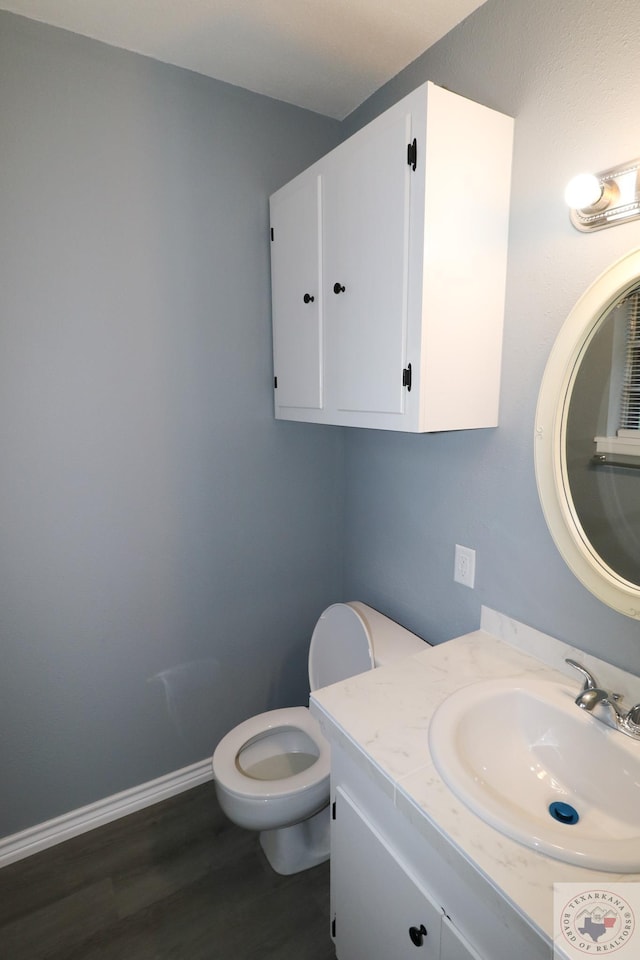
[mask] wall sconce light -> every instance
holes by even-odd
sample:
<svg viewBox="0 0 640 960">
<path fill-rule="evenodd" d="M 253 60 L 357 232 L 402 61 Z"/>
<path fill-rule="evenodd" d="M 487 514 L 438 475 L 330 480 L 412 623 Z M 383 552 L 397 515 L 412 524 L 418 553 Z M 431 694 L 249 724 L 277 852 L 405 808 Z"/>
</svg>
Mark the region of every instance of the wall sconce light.
<svg viewBox="0 0 640 960">
<path fill-rule="evenodd" d="M 565 190 L 565 200 L 570 209 L 570 219 L 575 228 L 585 233 L 612 226 L 618 223 L 640 218 L 640 192 L 638 184 L 638 176 L 640 168 L 640 158 L 594 174 L 579 174 L 570 181 Z"/>
</svg>

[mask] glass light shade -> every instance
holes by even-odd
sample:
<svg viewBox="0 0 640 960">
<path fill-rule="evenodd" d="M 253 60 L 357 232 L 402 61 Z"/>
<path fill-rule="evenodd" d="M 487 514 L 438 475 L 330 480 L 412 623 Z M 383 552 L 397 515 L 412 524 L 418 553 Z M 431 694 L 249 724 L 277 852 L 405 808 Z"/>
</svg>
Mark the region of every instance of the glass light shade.
<svg viewBox="0 0 640 960">
<path fill-rule="evenodd" d="M 572 178 L 567 185 L 564 196 L 566 204 L 572 209 L 583 209 L 591 207 L 598 203 L 603 194 L 603 188 L 599 180 L 595 175 L 587 173 L 582 173 Z"/>
</svg>

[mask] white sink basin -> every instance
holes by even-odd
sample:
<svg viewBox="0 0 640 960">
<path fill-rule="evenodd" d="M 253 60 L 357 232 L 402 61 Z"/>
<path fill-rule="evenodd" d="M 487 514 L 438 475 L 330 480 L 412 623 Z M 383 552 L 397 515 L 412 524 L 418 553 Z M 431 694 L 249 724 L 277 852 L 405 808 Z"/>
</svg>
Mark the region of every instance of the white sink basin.
<svg viewBox="0 0 640 960">
<path fill-rule="evenodd" d="M 552 857 L 583 867 L 621 873 L 640 872 L 640 741 L 632 740 L 574 705 L 578 688 L 532 679 L 505 679 L 475 683 L 452 694 L 435 712 L 429 730 L 429 746 L 437 770 L 452 792 L 479 817 L 507 836 Z M 574 823 L 558 821 L 548 810 L 553 801 L 572 806 L 580 818 Z M 559 815 L 565 820 L 569 813 L 561 806 Z"/>
</svg>

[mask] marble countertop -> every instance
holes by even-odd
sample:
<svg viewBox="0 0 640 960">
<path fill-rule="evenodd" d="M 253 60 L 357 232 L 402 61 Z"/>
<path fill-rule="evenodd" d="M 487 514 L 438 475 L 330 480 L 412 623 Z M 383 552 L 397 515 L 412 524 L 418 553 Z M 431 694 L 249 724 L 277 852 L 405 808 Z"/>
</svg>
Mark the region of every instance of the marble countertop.
<svg viewBox="0 0 640 960">
<path fill-rule="evenodd" d="M 484 607 L 480 630 L 433 647 L 408 658 L 314 692 L 310 706 L 328 739 L 337 743 L 361 764 L 366 756 L 369 774 L 414 826 L 428 835 L 435 827 L 548 943 L 553 939 L 553 883 L 562 882 L 595 885 L 640 881 L 640 874 L 616 874 L 593 871 L 559 861 L 528 848 L 493 829 L 459 801 L 441 779 L 431 759 L 428 746 L 428 727 L 435 709 L 455 690 L 484 679 L 533 676 L 559 682 L 570 682 L 580 689 L 580 679 L 564 662 L 565 656 L 573 656 L 593 671 L 602 685 L 640 699 L 640 680 Z"/>
</svg>

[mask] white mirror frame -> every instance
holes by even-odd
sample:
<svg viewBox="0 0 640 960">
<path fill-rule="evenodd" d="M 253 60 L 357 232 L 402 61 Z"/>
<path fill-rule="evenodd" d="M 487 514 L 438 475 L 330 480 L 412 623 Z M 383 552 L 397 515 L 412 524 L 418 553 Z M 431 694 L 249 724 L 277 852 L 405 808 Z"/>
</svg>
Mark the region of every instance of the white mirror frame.
<svg viewBox="0 0 640 960">
<path fill-rule="evenodd" d="M 552 536 L 564 560 L 583 585 L 602 601 L 619 612 L 633 618 L 640 619 L 640 586 L 623 578 L 604 562 L 591 545 L 579 520 L 569 488 L 566 457 L 566 434 L 569 403 L 577 372 L 583 357 L 601 321 L 616 301 L 640 282 L 640 249 L 624 257 L 607 270 L 593 283 L 579 300 L 567 318 L 559 333 L 548 360 L 543 377 L 537 406 L 534 455 L 537 486 L 545 518 Z"/>
</svg>

